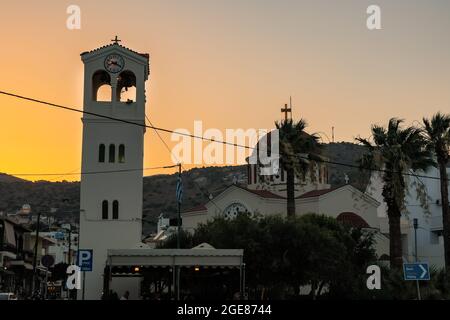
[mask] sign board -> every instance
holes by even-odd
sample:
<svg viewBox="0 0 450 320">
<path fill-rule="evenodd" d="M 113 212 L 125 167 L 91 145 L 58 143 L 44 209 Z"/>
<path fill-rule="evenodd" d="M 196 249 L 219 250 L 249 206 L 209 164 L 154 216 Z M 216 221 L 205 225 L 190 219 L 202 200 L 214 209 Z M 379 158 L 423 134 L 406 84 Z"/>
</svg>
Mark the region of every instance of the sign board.
<svg viewBox="0 0 450 320">
<path fill-rule="evenodd" d="M 404 273 L 404 279 L 407 280 L 418 280 L 429 281 L 430 279 L 430 274 L 429 267 L 428 263 L 406 263 L 403 265 Z"/>
<path fill-rule="evenodd" d="M 54 234 L 54 238 L 58 240 L 64 240 L 65 236 L 63 232 L 57 232 Z"/>
<path fill-rule="evenodd" d="M 88 272 L 92 271 L 93 263 L 93 250 L 91 249 L 80 249 L 78 252 L 77 263 L 81 270 L 82 271 L 88 271 Z"/>
</svg>

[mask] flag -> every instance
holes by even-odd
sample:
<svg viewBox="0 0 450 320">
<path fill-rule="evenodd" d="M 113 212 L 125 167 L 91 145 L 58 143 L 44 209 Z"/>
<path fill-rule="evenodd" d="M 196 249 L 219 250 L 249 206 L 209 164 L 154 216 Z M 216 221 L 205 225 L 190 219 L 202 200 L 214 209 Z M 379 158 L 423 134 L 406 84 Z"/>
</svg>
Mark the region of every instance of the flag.
<svg viewBox="0 0 450 320">
<path fill-rule="evenodd" d="M 180 203 L 181 205 L 183 193 L 183 186 L 181 176 L 178 176 L 177 180 L 176 191 L 176 196 L 178 203 Z"/>
</svg>

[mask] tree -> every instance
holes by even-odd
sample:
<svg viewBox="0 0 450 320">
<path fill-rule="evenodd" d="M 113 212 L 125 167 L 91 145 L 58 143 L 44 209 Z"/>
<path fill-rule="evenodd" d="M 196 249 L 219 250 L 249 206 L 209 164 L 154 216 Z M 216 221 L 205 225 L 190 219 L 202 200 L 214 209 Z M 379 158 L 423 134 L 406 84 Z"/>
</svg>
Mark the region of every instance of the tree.
<svg viewBox="0 0 450 320">
<path fill-rule="evenodd" d="M 366 265 L 372 264 L 376 258 L 373 246 L 374 242 L 371 234 L 357 229 L 351 229 L 340 223 L 333 218 L 320 215 L 308 214 L 301 217 L 284 218 L 278 215 L 263 217 L 253 217 L 247 214 L 241 214 L 237 218 L 230 220 L 219 217 L 198 226 L 192 236 L 182 237 L 184 244 L 192 247 L 204 242 L 208 243 L 218 249 L 243 249 L 246 268 L 246 283 L 250 290 L 252 299 L 261 299 L 267 297 L 275 299 L 300 298 L 300 286 L 310 285 L 313 289 L 310 293 L 310 298 L 325 297 L 324 292 L 327 287 L 329 297 L 350 297 L 357 298 L 363 294 L 362 288 L 367 292 L 365 274 Z M 176 247 L 176 237 L 171 237 L 161 247 Z"/>
<path fill-rule="evenodd" d="M 361 168 L 372 170 L 382 170 L 383 189 L 382 195 L 387 205 L 387 213 L 389 221 L 390 255 L 391 267 L 400 269 L 403 263 L 400 220 L 402 212 L 405 208 L 404 204 L 406 192 L 408 187 L 405 180 L 405 173 L 409 174 L 409 170 L 424 170 L 433 164 L 430 151 L 426 148 L 426 143 L 421 129 L 411 126 L 404 128 L 400 127 L 403 121 L 392 117 L 389 121 L 387 128 L 381 126 L 373 125 L 371 129 L 373 140 L 373 145 L 368 139 L 358 138 L 356 140 L 363 144 L 367 149 L 361 160 Z"/>
<path fill-rule="evenodd" d="M 450 147 L 450 115 L 444 115 L 438 112 L 430 120 L 425 118 L 423 120 L 424 126 L 424 130 L 429 149 L 435 154 L 440 176 L 440 184 L 443 225 L 444 247 L 445 265 L 448 270 L 450 267 L 450 208 L 448 194 L 448 184 L 449 182 L 446 170 L 450 157 L 449 151 Z"/>
<path fill-rule="evenodd" d="M 276 127 L 279 131 L 279 147 L 281 162 L 281 164 L 286 172 L 287 200 L 287 216 L 291 217 L 295 216 L 295 176 L 299 177 L 303 176 L 304 177 L 308 171 L 314 164 L 314 157 L 311 156 L 320 149 L 319 138 L 316 134 L 310 135 L 305 132 L 307 125 L 306 120 L 302 119 L 295 123 L 292 119 L 287 119 L 287 120 L 275 123 Z M 311 174 L 311 177 L 314 177 L 313 170 L 310 170 Z"/>
</svg>

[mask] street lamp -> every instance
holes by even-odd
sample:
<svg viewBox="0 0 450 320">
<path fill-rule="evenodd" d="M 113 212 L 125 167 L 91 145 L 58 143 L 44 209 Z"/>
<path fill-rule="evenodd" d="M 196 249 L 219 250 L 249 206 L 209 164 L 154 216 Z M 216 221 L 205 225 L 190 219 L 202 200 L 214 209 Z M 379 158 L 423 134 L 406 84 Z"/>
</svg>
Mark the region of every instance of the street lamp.
<svg viewBox="0 0 450 320">
<path fill-rule="evenodd" d="M 417 234 L 418 224 L 418 220 L 419 219 L 415 218 L 413 220 L 414 233 L 415 237 L 415 261 L 417 264 L 418 260 L 418 256 L 417 243 Z M 416 280 L 416 284 L 418 297 L 418 300 L 421 300 L 421 298 L 419 282 L 420 281 Z"/>
<path fill-rule="evenodd" d="M 40 210 L 39 212 L 38 210 L 37 216 L 36 229 L 36 233 L 34 249 L 33 266 L 32 288 L 32 295 L 34 294 L 35 290 L 36 275 L 37 265 L 38 242 L 39 238 L 40 217 L 41 215 Z"/>
</svg>

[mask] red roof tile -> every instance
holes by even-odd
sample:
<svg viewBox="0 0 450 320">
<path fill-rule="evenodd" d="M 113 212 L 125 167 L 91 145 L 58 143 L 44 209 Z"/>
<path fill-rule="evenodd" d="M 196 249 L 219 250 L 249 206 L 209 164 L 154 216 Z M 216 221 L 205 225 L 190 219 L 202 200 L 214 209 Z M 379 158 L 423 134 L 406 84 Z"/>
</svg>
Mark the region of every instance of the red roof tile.
<svg viewBox="0 0 450 320">
<path fill-rule="evenodd" d="M 281 199 L 286 199 L 283 197 L 278 195 L 271 192 L 272 191 L 264 190 L 253 190 L 245 188 L 241 188 L 249 192 L 257 195 L 264 198 Z"/>
<path fill-rule="evenodd" d="M 367 228 L 371 227 L 369 225 L 363 218 L 356 214 L 352 212 L 345 212 L 340 214 L 339 214 L 336 219 L 340 222 L 344 224 L 346 224 L 354 228 Z"/>
<path fill-rule="evenodd" d="M 308 192 L 298 197 L 299 198 L 304 198 L 317 197 L 328 193 L 338 189 L 339 188 L 329 188 L 331 189 L 313 190 Z"/>
<path fill-rule="evenodd" d="M 185 211 L 183 211 L 183 213 L 187 213 L 201 211 L 206 211 L 207 209 L 205 205 L 200 205 L 193 207 Z"/>
</svg>

